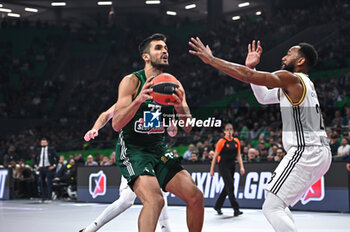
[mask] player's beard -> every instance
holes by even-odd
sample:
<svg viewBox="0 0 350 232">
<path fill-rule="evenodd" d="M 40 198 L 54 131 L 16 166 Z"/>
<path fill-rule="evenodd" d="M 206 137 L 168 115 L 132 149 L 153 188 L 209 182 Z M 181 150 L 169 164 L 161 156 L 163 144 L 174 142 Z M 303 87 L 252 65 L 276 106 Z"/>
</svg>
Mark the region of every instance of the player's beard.
<svg viewBox="0 0 350 232">
<path fill-rule="evenodd" d="M 154 69 L 162 70 L 162 71 L 169 66 L 169 63 L 163 63 L 159 60 L 155 60 L 151 59 L 151 63 L 152 67 L 156 68 Z"/>
<path fill-rule="evenodd" d="M 287 64 L 288 63 L 282 63 L 282 69 L 287 71 L 294 72 L 294 67 L 295 61 L 292 61 Z"/>
</svg>

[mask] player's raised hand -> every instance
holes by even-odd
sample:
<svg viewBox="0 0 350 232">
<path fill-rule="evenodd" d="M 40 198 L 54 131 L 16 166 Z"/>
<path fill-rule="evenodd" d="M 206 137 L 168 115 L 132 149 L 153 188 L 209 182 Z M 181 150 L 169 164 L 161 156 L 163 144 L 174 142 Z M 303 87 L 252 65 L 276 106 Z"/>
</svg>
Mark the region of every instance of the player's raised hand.
<svg viewBox="0 0 350 232">
<path fill-rule="evenodd" d="M 256 65 L 259 64 L 260 60 L 260 56 L 261 56 L 263 50 L 261 46 L 259 39 L 256 44 L 256 41 L 254 40 L 251 42 L 253 43 L 248 45 L 248 52 L 245 63 L 246 66 L 252 69 L 255 68 Z"/>
<path fill-rule="evenodd" d="M 98 130 L 94 129 L 92 129 L 87 132 L 86 133 L 84 137 L 85 141 L 90 141 L 90 139 L 93 139 L 98 136 Z"/>
<path fill-rule="evenodd" d="M 142 88 L 139 94 L 138 95 L 135 99 L 136 102 L 142 103 L 148 99 L 153 99 L 153 98 L 150 94 L 153 90 L 154 89 L 150 88 L 153 84 L 152 79 L 154 78 L 148 78 Z"/>
<path fill-rule="evenodd" d="M 189 50 L 189 52 L 190 54 L 198 56 L 204 63 L 210 63 L 213 59 L 214 58 L 211 50 L 209 46 L 208 45 L 204 46 L 204 45 L 198 37 L 195 38 L 191 38 L 191 41 L 189 41 L 189 45 L 195 50 Z"/>
</svg>

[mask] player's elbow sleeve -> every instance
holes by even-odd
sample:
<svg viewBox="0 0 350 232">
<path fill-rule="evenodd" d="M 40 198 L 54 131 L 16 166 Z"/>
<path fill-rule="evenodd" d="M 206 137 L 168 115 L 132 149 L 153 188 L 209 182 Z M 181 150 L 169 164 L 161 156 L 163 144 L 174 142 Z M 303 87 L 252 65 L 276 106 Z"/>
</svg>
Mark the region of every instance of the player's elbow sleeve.
<svg viewBox="0 0 350 232">
<path fill-rule="evenodd" d="M 277 88 L 273 89 L 269 89 L 264 86 L 260 86 L 252 84 L 251 83 L 251 87 L 253 91 L 255 97 L 257 101 L 261 104 L 272 104 L 279 103 L 278 94 L 278 90 Z"/>
</svg>

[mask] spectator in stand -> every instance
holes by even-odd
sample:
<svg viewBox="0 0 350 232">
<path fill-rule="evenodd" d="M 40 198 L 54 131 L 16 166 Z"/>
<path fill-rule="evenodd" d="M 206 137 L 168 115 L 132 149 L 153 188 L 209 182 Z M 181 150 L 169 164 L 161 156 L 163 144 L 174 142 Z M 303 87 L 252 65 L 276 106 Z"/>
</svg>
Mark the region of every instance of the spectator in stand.
<svg viewBox="0 0 350 232">
<path fill-rule="evenodd" d="M 341 117 L 341 113 L 338 109 L 336 112 L 335 110 L 334 118 L 331 124 L 331 127 L 335 128 L 336 127 L 340 126 L 340 127 L 344 124 L 343 122 L 343 118 Z"/>
<path fill-rule="evenodd" d="M 283 148 L 282 147 L 278 147 L 280 148 L 277 148 L 276 156 L 274 157 L 274 161 L 276 162 L 280 162 L 283 158 L 285 156 L 285 152 Z"/>
<path fill-rule="evenodd" d="M 8 162 L 15 161 L 19 160 L 18 159 L 18 156 L 16 151 L 16 147 L 14 145 L 10 145 L 8 150 L 6 154 L 4 154 L 8 156 L 7 157 Z"/>
<path fill-rule="evenodd" d="M 101 163 L 100 161 L 100 166 L 109 166 L 109 160 L 107 156 L 103 156 Z"/>
<path fill-rule="evenodd" d="M 342 141 L 341 146 L 339 146 L 337 153 L 337 157 L 343 158 L 347 158 L 345 157 L 349 156 L 350 148 L 350 144 L 349 146 L 348 142 L 346 138 L 343 138 Z"/>
<path fill-rule="evenodd" d="M 262 148 L 260 151 L 260 161 L 264 162 L 268 161 L 268 148 L 264 147 L 266 148 Z"/>
<path fill-rule="evenodd" d="M 248 158 L 247 162 L 251 163 L 252 162 L 258 162 L 260 161 L 258 157 L 258 153 L 260 153 L 254 148 L 250 148 L 248 151 Z"/>
<path fill-rule="evenodd" d="M 258 139 L 263 128 L 259 127 L 259 123 L 257 122 L 255 122 L 253 128 L 254 129 L 251 129 L 249 133 L 250 135 L 250 140 L 256 140 Z"/>
<path fill-rule="evenodd" d="M 94 155 L 94 160 L 98 163 L 100 163 L 102 161 L 103 155 L 96 153 Z"/>
<path fill-rule="evenodd" d="M 248 160 L 248 153 L 249 147 L 248 146 L 244 146 L 242 150 L 242 160 L 245 162 L 249 161 Z"/>
<path fill-rule="evenodd" d="M 184 160 L 191 160 L 191 156 L 192 152 L 196 152 L 195 147 L 195 145 L 194 144 L 190 144 L 188 149 L 184 154 Z"/>
<path fill-rule="evenodd" d="M 196 150 L 198 154 L 198 155 L 202 155 L 204 150 L 204 147 L 202 142 L 197 142 L 196 147 L 195 151 Z"/>
<path fill-rule="evenodd" d="M 335 135 L 331 135 L 330 144 L 330 146 L 333 158 L 335 156 L 337 156 L 338 152 L 338 148 L 340 147 L 340 143 L 338 141 L 338 137 Z"/>
<path fill-rule="evenodd" d="M 198 160 L 198 156 L 196 152 L 195 151 L 191 153 L 191 159 L 184 162 L 186 164 L 197 164 L 201 161 Z"/>
<path fill-rule="evenodd" d="M 61 155 L 59 158 L 59 159 L 55 172 L 55 174 L 56 172 L 55 177 L 60 176 L 62 176 L 64 171 L 65 168 L 67 164 L 67 161 L 65 160 L 65 156 Z M 60 174 L 61 172 L 62 174 Z"/>
<path fill-rule="evenodd" d="M 94 160 L 92 155 L 90 153 L 87 157 L 87 161 L 85 162 L 85 166 L 98 166 L 98 163 L 95 161 Z"/>
<path fill-rule="evenodd" d="M 70 159 L 69 163 L 66 166 L 65 172 L 61 178 L 57 177 L 54 179 L 57 181 L 59 181 L 67 184 L 68 185 L 76 186 L 77 180 L 76 181 L 77 173 L 77 166 L 75 165 L 75 161 L 74 159 Z"/>
<path fill-rule="evenodd" d="M 19 182 L 18 190 L 19 196 L 20 197 L 25 198 L 29 198 L 34 196 L 35 188 L 36 187 L 34 181 L 35 180 L 31 167 L 27 165 L 25 165 L 24 160 L 20 160 L 18 166 L 19 164 L 19 172 L 17 177 Z"/>
<path fill-rule="evenodd" d="M 116 162 L 116 155 L 115 151 L 113 151 L 110 156 L 109 165 L 110 166 L 116 166 L 117 165 Z"/>
<path fill-rule="evenodd" d="M 62 155 L 61 155 L 58 163 L 56 168 L 56 172 L 53 181 L 53 190 L 54 194 L 53 195 L 53 199 L 59 198 L 63 197 L 64 189 L 68 184 L 65 183 L 61 181 L 61 180 L 66 172 L 67 170 L 67 161 L 66 161 L 64 156 Z"/>
<path fill-rule="evenodd" d="M 267 160 L 269 161 L 273 161 L 275 156 L 277 155 L 277 148 L 278 148 L 276 144 L 271 144 L 269 148 L 268 153 Z"/>
<path fill-rule="evenodd" d="M 350 118 L 350 107 L 348 106 L 349 107 L 345 107 L 345 115 L 343 119 L 343 123 L 344 127 L 348 127 L 346 128 L 350 129 L 348 126 L 349 126 Z"/>
<path fill-rule="evenodd" d="M 84 166 L 85 164 L 85 162 L 82 154 L 80 153 L 76 154 L 75 153 L 74 162 L 75 160 L 75 165 L 78 166 Z"/>
<path fill-rule="evenodd" d="M 208 147 L 205 147 L 202 155 L 201 161 L 204 163 L 211 163 L 214 155 L 214 151 L 210 150 L 212 151 L 209 151 Z"/>
<path fill-rule="evenodd" d="M 213 150 L 212 143 L 210 143 L 208 139 L 206 139 L 203 144 L 204 149 L 206 148 L 209 150 L 207 151 Z"/>
</svg>

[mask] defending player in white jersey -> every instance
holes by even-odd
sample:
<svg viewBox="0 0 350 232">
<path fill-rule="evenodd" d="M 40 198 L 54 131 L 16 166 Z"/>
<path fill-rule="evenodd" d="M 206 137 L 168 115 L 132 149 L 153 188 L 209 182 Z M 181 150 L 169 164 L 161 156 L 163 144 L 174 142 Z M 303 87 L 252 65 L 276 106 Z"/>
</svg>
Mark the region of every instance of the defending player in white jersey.
<svg viewBox="0 0 350 232">
<path fill-rule="evenodd" d="M 292 232 L 297 231 L 292 215 L 288 207 L 295 204 L 314 182 L 321 178 L 327 171 L 331 163 L 331 154 L 330 149 L 324 128 L 322 116 L 316 92 L 313 84 L 306 74 L 317 61 L 317 52 L 311 44 L 304 43 L 291 47 L 282 59 L 282 69 L 273 73 L 263 72 L 252 70 L 260 61 L 262 50 L 259 40 L 256 47 L 255 40 L 248 48 L 248 54 L 245 66 L 233 63 L 214 57 L 208 45 L 204 46 L 198 37 L 196 39 L 192 38 L 189 44 L 194 50 L 190 50 L 191 54 L 196 55 L 204 62 L 224 72 L 234 78 L 250 84 L 258 101 L 263 104 L 271 104 L 280 103 L 283 127 L 283 145 L 287 153 L 274 172 L 266 190 L 266 198 L 263 207 L 263 213 L 276 232 Z"/>
<path fill-rule="evenodd" d="M 80 230 L 80 232 L 94 232 L 100 229 L 104 225 L 108 223 L 108 222 L 122 213 L 133 205 L 136 198 L 136 195 L 131 189 L 128 185 L 127 181 L 122 175 L 119 189 L 120 193 L 120 197 L 106 208 L 93 222 L 84 229 Z M 87 132 L 84 137 L 85 141 L 89 141 L 94 138 L 98 136 L 98 131 L 105 126 L 108 121 L 113 118 L 114 112 L 114 104 L 106 111 L 100 114 L 94 125 L 92 129 Z M 158 221 L 162 232 L 171 232 L 168 218 L 167 203 L 167 197 L 166 193 L 162 191 L 164 200 L 164 206 L 159 217 Z M 170 125 L 167 129 L 169 136 L 175 136 L 177 132 L 177 128 Z"/>
</svg>

